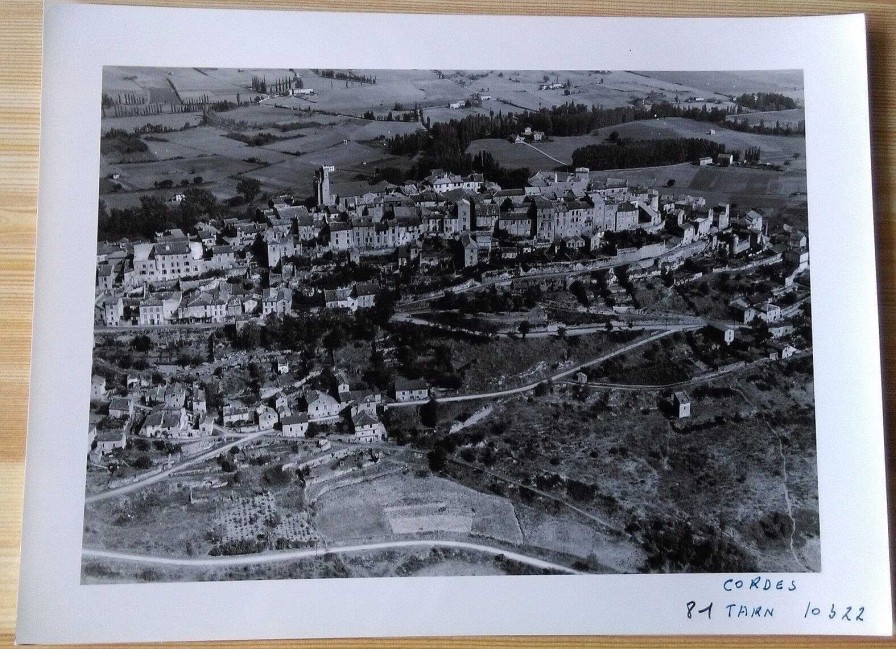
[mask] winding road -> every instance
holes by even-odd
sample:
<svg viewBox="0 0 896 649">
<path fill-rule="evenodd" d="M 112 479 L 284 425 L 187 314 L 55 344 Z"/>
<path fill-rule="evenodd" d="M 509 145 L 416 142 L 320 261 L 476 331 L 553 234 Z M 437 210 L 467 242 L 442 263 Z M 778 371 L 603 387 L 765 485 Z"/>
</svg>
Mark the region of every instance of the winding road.
<svg viewBox="0 0 896 649">
<path fill-rule="evenodd" d="M 198 567 L 221 566 L 236 566 L 266 564 L 335 554 L 415 547 L 446 547 L 477 551 L 495 556 L 500 556 L 538 568 L 558 571 L 568 574 L 583 574 L 578 571 L 566 566 L 528 556 L 518 553 L 475 543 L 446 540 L 404 540 L 342 546 L 298 549 L 260 554 L 194 558 L 161 557 L 85 548 L 82 552 L 82 557 L 106 559 L 161 565 Z"/>
<path fill-rule="evenodd" d="M 235 446 L 243 444 L 273 432 L 272 428 L 271 429 L 245 435 L 234 441 L 211 449 L 181 462 L 165 470 L 134 482 L 99 493 L 90 495 L 85 498 L 85 503 L 92 503 L 123 495 L 137 491 L 164 479 L 188 466 L 206 461 L 213 458 Z"/>
</svg>

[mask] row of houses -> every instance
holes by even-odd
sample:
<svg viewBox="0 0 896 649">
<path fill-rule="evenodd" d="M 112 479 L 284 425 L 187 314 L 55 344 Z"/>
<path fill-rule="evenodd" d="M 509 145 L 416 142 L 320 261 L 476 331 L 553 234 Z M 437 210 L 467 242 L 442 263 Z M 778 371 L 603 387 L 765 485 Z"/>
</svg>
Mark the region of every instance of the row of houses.
<svg viewBox="0 0 896 649">
<path fill-rule="evenodd" d="M 265 222 L 226 218 L 220 228 L 208 223 L 199 224 L 193 237 L 177 229 L 157 234 L 154 243 L 100 243 L 97 254 L 97 291 L 112 291 L 116 286 L 131 287 L 199 276 L 214 271 L 243 273 L 254 264 L 275 268 L 282 260 L 306 254 L 305 245 L 314 241 L 314 255 L 325 252 L 395 250 L 428 235 L 455 238 L 466 232 L 481 234 L 502 231 L 512 236 L 548 241 L 610 231 L 634 230 L 640 227 L 655 227 L 659 222 L 659 196 L 655 191 L 629 190 L 625 181 L 611 179 L 595 180 L 587 168 L 576 169 L 576 173 L 540 172 L 531 177 L 529 187 L 507 191 L 475 174 L 463 177 L 436 169 L 423 183 L 401 186 L 388 185 L 376 191 L 342 197 L 330 191 L 329 174 L 333 167 L 323 167 L 317 172 L 320 204 L 313 209 L 280 201 L 264 212 Z M 261 235 L 267 259 L 246 251 Z"/>
</svg>

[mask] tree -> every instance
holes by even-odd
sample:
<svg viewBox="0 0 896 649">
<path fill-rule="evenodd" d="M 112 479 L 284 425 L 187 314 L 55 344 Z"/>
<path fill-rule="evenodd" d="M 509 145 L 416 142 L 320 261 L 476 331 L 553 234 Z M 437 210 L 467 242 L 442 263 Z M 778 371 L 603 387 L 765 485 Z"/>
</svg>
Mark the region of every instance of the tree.
<svg viewBox="0 0 896 649">
<path fill-rule="evenodd" d="M 430 427 L 435 427 L 438 421 L 438 403 L 434 398 L 430 398 L 429 401 L 421 406 L 419 411 L 421 423 L 425 426 Z"/>
<path fill-rule="evenodd" d="M 217 206 L 217 200 L 213 194 L 206 189 L 194 186 L 189 188 L 184 191 L 184 198 L 180 205 L 181 223 L 178 224 L 182 227 L 191 227 L 199 217 L 205 214 L 212 214 L 216 212 Z"/>
<path fill-rule="evenodd" d="M 588 297 L 586 288 L 580 280 L 576 280 L 570 285 L 569 290 L 577 299 L 585 307 L 589 306 L 590 302 Z"/>
<path fill-rule="evenodd" d="M 132 341 L 132 345 L 135 350 L 141 352 L 146 352 L 150 350 L 152 346 L 152 341 L 148 335 L 142 334 L 138 334 Z"/>
<path fill-rule="evenodd" d="M 324 346 L 331 354 L 331 361 L 335 363 L 335 351 L 342 347 L 345 343 L 345 334 L 341 326 L 337 324 L 331 328 L 323 338 L 322 342 Z"/>
<path fill-rule="evenodd" d="M 261 183 L 256 179 L 248 177 L 244 177 L 237 183 L 236 188 L 237 192 L 244 196 L 247 202 L 251 202 L 259 192 L 261 188 Z"/>
<path fill-rule="evenodd" d="M 519 323 L 518 329 L 520 334 L 522 335 L 523 339 L 525 339 L 527 334 L 531 331 L 531 326 L 529 322 L 525 320 Z"/>
<path fill-rule="evenodd" d="M 438 446 L 427 453 L 427 458 L 430 470 L 434 472 L 439 472 L 443 470 L 447 463 L 447 454 L 445 450 L 442 446 Z"/>
</svg>

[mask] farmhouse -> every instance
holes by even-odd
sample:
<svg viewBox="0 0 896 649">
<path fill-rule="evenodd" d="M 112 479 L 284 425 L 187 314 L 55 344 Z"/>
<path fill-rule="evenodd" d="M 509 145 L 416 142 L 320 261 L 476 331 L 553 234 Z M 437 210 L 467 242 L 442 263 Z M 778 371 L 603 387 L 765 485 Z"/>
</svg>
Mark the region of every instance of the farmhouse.
<svg viewBox="0 0 896 649">
<path fill-rule="evenodd" d="M 758 317 L 766 323 L 772 323 L 781 319 L 782 315 L 780 307 L 770 302 L 768 302 L 759 308 Z"/>
<path fill-rule="evenodd" d="M 91 401 L 101 401 L 105 399 L 106 393 L 106 381 L 105 377 L 98 375 L 93 375 L 91 382 Z"/>
<path fill-rule="evenodd" d="M 378 418 L 366 411 L 363 410 L 352 416 L 352 422 L 356 441 L 363 443 L 375 442 L 384 440 L 386 436 L 386 432 L 385 428 Z"/>
<path fill-rule="evenodd" d="M 284 436 L 291 437 L 305 437 L 309 424 L 308 414 L 302 413 L 297 414 L 288 416 L 281 419 L 282 432 Z"/>
<path fill-rule="evenodd" d="M 400 378 L 395 380 L 394 387 L 395 397 L 396 401 L 403 402 L 415 401 L 427 399 L 429 395 L 429 389 L 427 383 L 422 379 L 411 380 Z"/>
<path fill-rule="evenodd" d="M 680 419 L 691 417 L 691 404 L 690 399 L 686 393 L 682 391 L 676 391 L 673 396 L 673 404 L 676 410 L 676 416 Z"/>
<path fill-rule="evenodd" d="M 116 449 L 121 449 L 125 448 L 126 442 L 126 436 L 123 429 L 102 430 L 96 434 L 96 440 L 97 448 L 103 455 L 107 454 Z"/>
<path fill-rule="evenodd" d="M 280 315 L 290 313 L 292 306 L 292 289 L 284 288 L 277 289 L 273 288 L 269 288 L 264 291 L 262 299 L 262 315 L 276 314 Z"/>
<path fill-rule="evenodd" d="M 711 334 L 725 344 L 729 345 L 734 341 L 735 335 L 735 329 L 734 327 L 724 323 L 710 323 L 709 330 Z"/>
<path fill-rule="evenodd" d="M 118 397 L 112 399 L 109 406 L 109 413 L 110 417 L 121 419 L 131 417 L 133 414 L 133 403 L 130 399 Z"/>
<path fill-rule="evenodd" d="M 731 302 L 730 307 L 731 311 L 738 316 L 739 323 L 748 324 L 757 317 L 758 313 L 756 309 L 751 306 L 742 298 L 739 298 Z"/>
<path fill-rule="evenodd" d="M 733 154 L 727 153 L 721 153 L 716 156 L 716 164 L 722 166 L 727 167 L 732 165 L 734 161 Z"/>
<path fill-rule="evenodd" d="M 143 425 L 142 434 L 147 437 L 176 437 L 180 435 L 180 431 L 186 427 L 186 417 L 183 409 L 177 410 L 171 410 L 160 408 L 150 413 Z"/>
<path fill-rule="evenodd" d="M 341 404 L 330 395 L 321 391 L 315 390 L 306 393 L 305 397 L 307 404 L 307 409 L 308 417 L 312 420 L 318 421 L 333 420 L 337 418 L 342 408 Z"/>
<path fill-rule="evenodd" d="M 225 426 L 229 424 L 237 424 L 248 423 L 252 421 L 252 413 L 245 406 L 238 404 L 226 404 L 222 410 L 222 422 Z"/>
<path fill-rule="evenodd" d="M 260 430 L 264 430 L 273 428 L 274 424 L 278 421 L 279 417 L 277 412 L 273 409 L 264 405 L 259 405 L 255 410 L 255 414 L 258 426 Z"/>
</svg>

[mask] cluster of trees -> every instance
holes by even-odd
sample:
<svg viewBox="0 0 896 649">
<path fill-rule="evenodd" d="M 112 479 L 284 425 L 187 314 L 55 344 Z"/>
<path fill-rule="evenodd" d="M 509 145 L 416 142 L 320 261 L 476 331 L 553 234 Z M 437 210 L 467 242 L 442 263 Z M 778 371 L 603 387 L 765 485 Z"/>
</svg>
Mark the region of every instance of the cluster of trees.
<svg viewBox="0 0 896 649">
<path fill-rule="evenodd" d="M 376 76 L 362 75 L 357 74 L 350 71 L 341 71 L 329 69 L 314 69 L 311 71 L 323 78 L 335 79 L 363 83 L 376 84 Z"/>
<path fill-rule="evenodd" d="M 103 108 L 119 105 L 142 105 L 147 103 L 147 97 L 142 95 L 138 96 L 133 93 L 118 93 L 116 98 L 104 92 L 102 96 L 101 104 Z"/>
<path fill-rule="evenodd" d="M 285 94 L 294 86 L 301 89 L 304 85 L 299 77 L 292 78 L 288 77 L 279 78 L 269 83 L 267 82 L 266 77 L 253 76 L 251 80 L 251 88 L 254 92 L 266 94 L 270 91 L 273 94 Z"/>
<path fill-rule="evenodd" d="M 639 532 L 641 544 L 647 555 L 644 567 L 645 572 L 679 573 L 688 572 L 755 572 L 755 562 L 732 541 L 728 539 L 720 528 L 677 518 L 652 517 L 642 523 L 632 522 L 627 529 L 631 532 Z"/>
<path fill-rule="evenodd" d="M 322 345 L 327 351 L 333 352 L 354 341 L 373 341 L 378 327 L 385 327 L 394 312 L 395 299 L 391 294 L 385 291 L 378 295 L 376 304 L 373 308 L 360 310 L 353 314 L 337 311 L 325 311 L 314 314 L 304 313 L 265 320 L 264 327 L 251 322 L 238 329 L 233 325 L 226 325 L 222 330 L 228 342 L 236 348 L 248 350 L 264 348 L 289 350 L 304 349 L 314 352 Z"/>
<path fill-rule="evenodd" d="M 429 125 L 427 131 L 398 135 L 388 140 L 389 151 L 395 155 L 412 155 L 453 141 L 459 150 L 464 151 L 472 141 L 484 138 L 500 138 L 505 139 L 516 136 L 528 126 L 549 136 L 583 135 L 602 127 L 653 117 L 647 111 L 630 106 L 618 108 L 599 108 L 568 102 L 561 105 L 534 111 L 523 110 L 517 113 L 490 112 L 488 116 L 478 114 Z"/>
<path fill-rule="evenodd" d="M 779 93 L 775 93 L 771 92 L 767 93 L 760 92 L 758 93 L 744 93 L 734 99 L 735 103 L 742 107 L 755 111 L 777 111 L 797 108 L 797 102 L 792 98 Z"/>
<path fill-rule="evenodd" d="M 752 123 L 746 118 L 740 119 L 734 118 L 729 120 L 723 125 L 727 128 L 738 131 L 772 135 L 781 135 L 785 136 L 796 135 L 805 135 L 805 120 L 799 120 L 795 124 L 787 122 L 782 126 L 780 120 L 776 120 L 774 126 L 766 125 L 765 121 L 761 120 L 757 123 Z"/>
<path fill-rule="evenodd" d="M 154 181 L 153 185 L 157 189 L 171 189 L 176 185 L 172 179 L 166 179 L 159 181 Z M 198 185 L 202 184 L 203 180 L 202 176 L 194 176 L 192 180 L 193 184 Z M 180 180 L 180 187 L 188 187 L 191 181 L 186 178 Z M 116 183 L 113 187 L 113 191 L 118 191 L 122 187 Z"/>
<path fill-rule="evenodd" d="M 236 189 L 238 193 L 244 197 L 247 202 L 251 202 L 257 195 L 260 191 L 261 187 L 261 183 L 256 179 L 244 176 L 237 182 Z"/>
<path fill-rule="evenodd" d="M 751 125 L 747 122 L 725 121 L 732 115 L 739 114 L 740 108 L 733 112 L 729 108 L 686 106 L 664 102 L 655 103 L 648 109 L 642 106 L 604 108 L 568 102 L 558 106 L 532 111 L 525 110 L 515 113 L 490 112 L 489 116 L 473 115 L 434 124 L 425 121 L 426 130 L 396 135 L 386 141 L 388 149 L 392 155 L 421 156 L 407 177 L 422 178 L 438 167 L 462 174 L 480 170 L 503 186 L 513 187 L 508 178 L 501 182 L 495 177 L 503 172 L 492 159 L 485 158 L 477 161 L 465 153 L 474 140 L 486 138 L 513 138 L 527 127 L 544 132 L 548 136 L 565 136 L 584 135 L 600 128 L 640 120 L 671 117 L 679 117 L 713 123 L 736 130 L 787 135 L 795 131 L 789 126 L 781 128 L 779 123 L 774 128 L 766 127 L 764 123 Z"/>
<path fill-rule="evenodd" d="M 151 239 L 156 232 L 179 227 L 185 231 L 193 227 L 202 217 L 219 215 L 221 208 L 214 196 L 208 190 L 197 187 L 190 187 L 184 190 L 184 199 L 175 205 L 169 205 L 158 197 L 145 195 L 140 197 L 140 206 L 131 208 L 108 208 L 104 201 L 100 200 L 98 208 L 98 240 L 112 241 L 123 237 Z"/>
<path fill-rule="evenodd" d="M 224 543 L 214 546 L 209 553 L 210 556 L 224 556 L 250 554 L 261 552 L 267 549 L 268 543 L 266 539 L 258 540 L 241 539 L 241 540 Z"/>
<path fill-rule="evenodd" d="M 260 132 L 253 135 L 249 135 L 242 133 L 232 131 L 232 132 L 227 133 L 227 137 L 244 143 L 251 147 L 262 146 L 278 141 L 280 138 L 273 134 L 265 131 Z"/>
<path fill-rule="evenodd" d="M 422 153 L 440 155 L 447 151 L 463 153 L 472 141 L 485 138 L 512 138 L 528 127 L 544 132 L 548 136 L 565 136 L 586 135 L 599 128 L 635 121 L 658 118 L 679 117 L 717 124 L 724 127 L 733 127 L 727 120 L 731 115 L 739 114 L 740 109 L 732 112 L 729 108 L 699 106 L 688 106 L 666 102 L 655 103 L 650 108 L 631 106 L 607 108 L 567 102 L 561 105 L 534 111 L 525 110 L 514 113 L 491 112 L 487 115 L 473 115 L 429 125 L 426 131 L 397 135 L 387 141 L 389 152 L 395 155 L 413 156 Z M 442 167 L 461 173 L 448 165 Z M 748 126 L 748 130 L 755 130 L 755 126 Z M 445 156 L 449 161 L 452 156 Z"/>
<path fill-rule="evenodd" d="M 137 133 L 132 133 L 121 129 L 113 128 L 101 136 L 101 149 L 103 153 L 117 152 L 121 154 L 140 153 L 148 151 L 148 146 L 140 137 Z"/>
<path fill-rule="evenodd" d="M 273 485 L 282 485 L 289 484 L 292 480 L 292 475 L 289 470 L 285 470 L 282 464 L 278 464 L 276 465 L 267 467 L 263 471 L 263 480 L 266 484 Z M 275 523 L 272 527 L 276 527 Z"/>
<path fill-rule="evenodd" d="M 450 346 L 420 332 L 418 328 L 401 327 L 396 333 L 396 348 L 397 372 L 410 379 L 425 378 L 427 382 L 438 387 L 456 390 L 462 386 L 461 369 L 455 366 L 452 350 Z M 433 423 L 424 425 L 436 425 Z"/>
<path fill-rule="evenodd" d="M 572 155 L 573 166 L 583 166 L 595 170 L 615 169 L 676 164 L 696 160 L 701 157 L 708 156 L 714 157 L 726 150 L 723 144 L 700 138 L 672 138 L 668 139 L 628 141 L 620 139 L 614 144 L 605 143 L 585 146 L 575 150 Z"/>
<path fill-rule="evenodd" d="M 456 310 L 463 314 L 486 313 L 494 313 L 526 310 L 536 306 L 541 296 L 541 290 L 536 286 L 521 294 L 513 294 L 505 290 L 499 291 L 494 287 L 488 290 L 469 293 L 455 293 L 447 290 L 443 295 L 432 302 L 433 307 L 439 310 Z"/>
<path fill-rule="evenodd" d="M 745 153 L 743 158 L 745 163 L 752 164 L 759 163 L 761 156 L 761 150 L 759 146 L 754 146 L 746 149 Z"/>
</svg>

